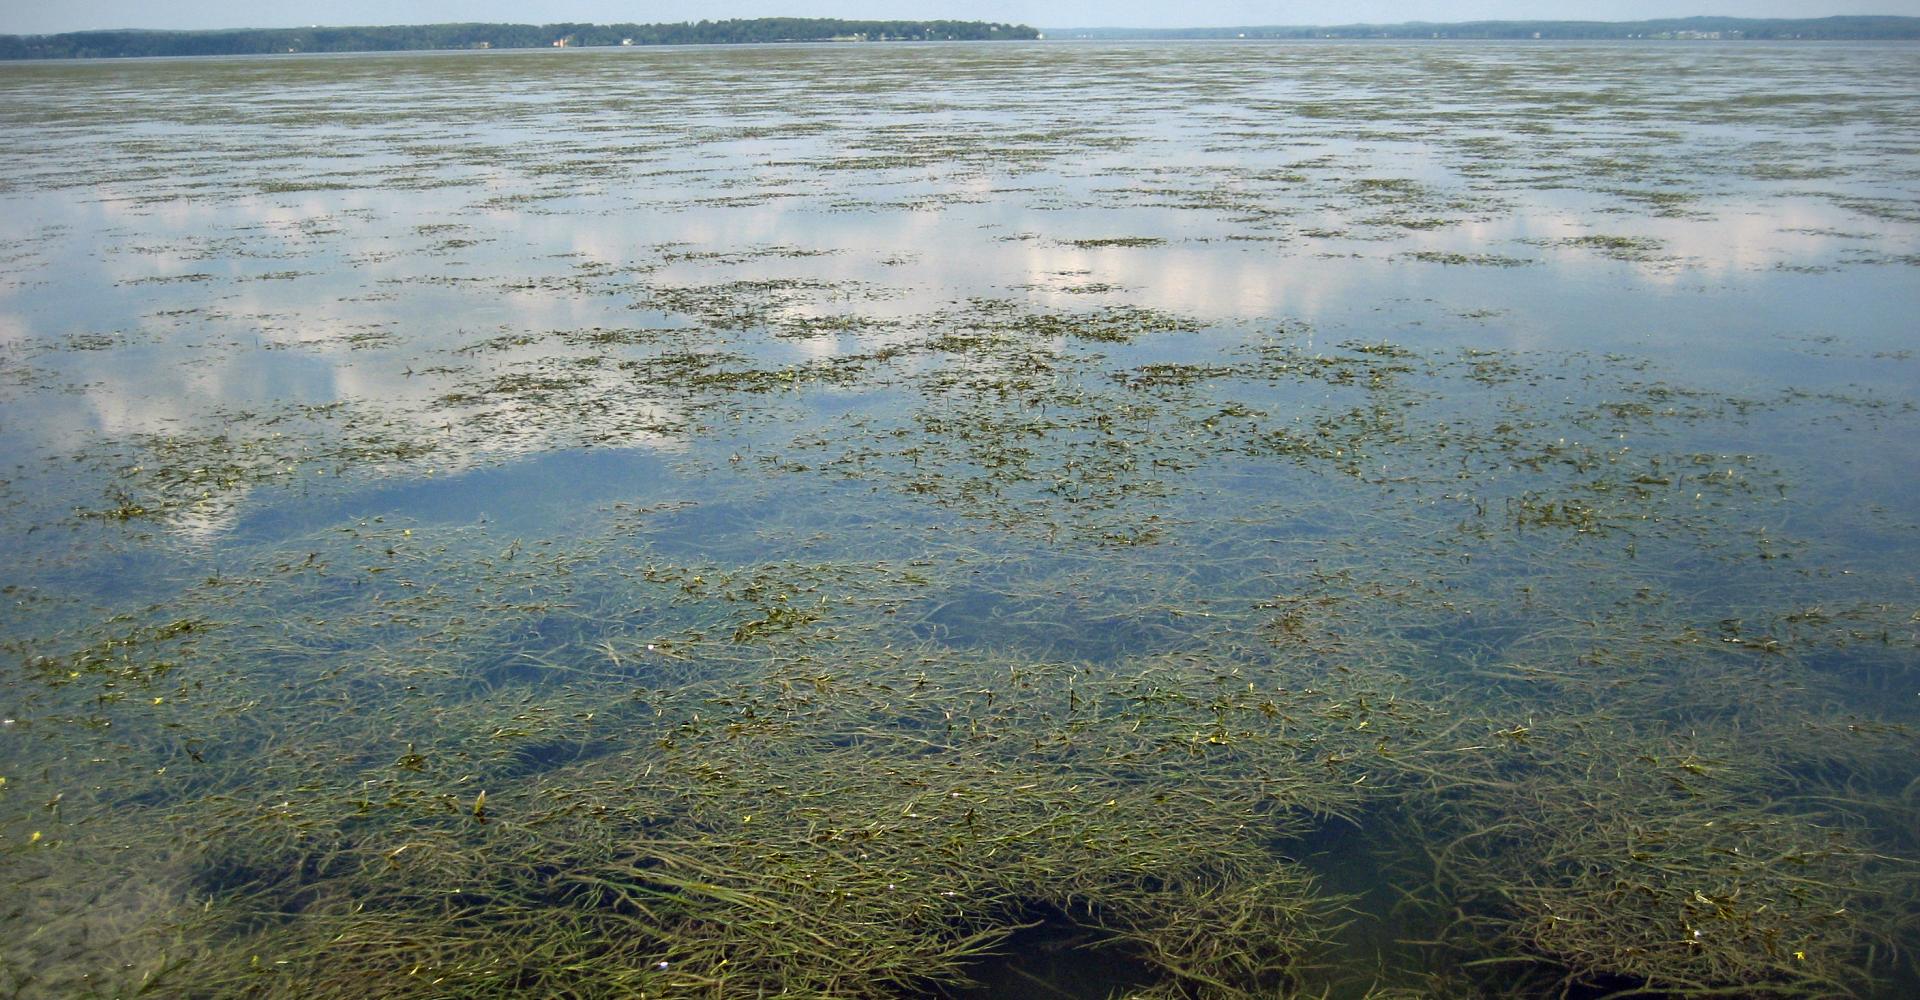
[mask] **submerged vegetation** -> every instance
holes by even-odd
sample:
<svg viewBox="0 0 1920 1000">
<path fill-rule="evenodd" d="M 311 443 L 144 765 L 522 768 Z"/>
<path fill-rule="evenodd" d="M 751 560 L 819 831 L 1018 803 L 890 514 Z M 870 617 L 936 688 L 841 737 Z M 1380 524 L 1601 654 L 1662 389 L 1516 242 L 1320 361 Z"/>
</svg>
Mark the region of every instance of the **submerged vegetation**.
<svg viewBox="0 0 1920 1000">
<path fill-rule="evenodd" d="M 976 997 L 990 984 L 1081 997 L 1897 997 L 1920 981 L 1920 591 L 1913 580 L 1912 442 L 1920 439 L 1906 331 L 1911 200 L 1892 124 L 1910 114 L 1905 61 L 1865 69 L 1824 50 L 1755 65 L 1609 49 L 1595 76 L 1554 50 L 1186 47 L 841 54 L 792 48 L 581 58 L 578 81 L 535 59 L 370 58 L 291 80 L 248 61 L 25 70 L 4 80 L 23 153 L 4 170 L 0 397 L 8 404 L 0 723 L 0 992 L 26 997 Z M 1754 90 L 1847 90 L 1739 122 L 1700 89 Z M 1665 134 L 1680 99 L 1715 126 L 1695 149 Z M 471 125 L 475 100 L 499 111 L 510 141 Z M 1827 164 L 1786 177 L 1753 169 L 1778 159 Z M 322 113 L 283 100 L 336 93 Z M 1089 113 L 1056 121 L 1062 92 Z"/>
<path fill-rule="evenodd" d="M 1364 971 L 1323 968 L 1346 901 L 1322 886 L 1301 843 L 1338 816 L 1370 832 L 1368 849 L 1403 876 L 1398 920 L 1418 931 L 1423 974 L 1531 994 L 1551 983 L 1635 980 L 1668 992 L 1737 982 L 1757 996 L 1857 991 L 1912 916 L 1911 803 L 1872 792 L 1906 779 L 1916 735 L 1860 694 L 1851 706 L 1813 700 L 1840 649 L 1868 684 L 1911 685 L 1914 641 L 1908 607 L 1738 607 L 1741 624 L 1702 621 L 1627 565 L 1575 582 L 1538 567 L 1493 579 L 1469 573 L 1419 525 L 1375 530 L 1392 563 L 1348 542 L 1302 542 L 1311 559 L 1211 560 L 1209 576 L 1169 586 L 1172 565 L 1089 548 L 1065 567 L 930 537 L 871 561 L 689 562 L 671 556 L 702 523 L 698 506 L 607 513 L 598 531 L 507 543 L 487 528 L 361 522 L 293 541 L 181 592 L 152 625 L 126 619 L 103 638 L 27 662 L 45 685 L 32 714 L 14 722 L 11 795 L 27 799 L 7 829 L 23 915 L 77 953 L 33 941 L 7 959 L 16 989 L 53 994 L 103 980 L 169 994 L 190 983 L 216 994 L 806 993 L 883 997 L 953 981 L 1038 913 L 1061 912 L 1182 991 L 1222 997 L 1303 990 Z M 816 528 L 808 516 L 770 507 L 757 531 L 778 552 Z M 62 868 L 91 869 L 99 893 L 76 899 Z M 1118 631 L 1111 644 L 1061 643 L 1060 631 Z M 1609 609 L 1592 621 L 1559 622 L 1567 602 Z M 54 779 L 64 760 L 86 760 L 87 784 Z"/>
</svg>

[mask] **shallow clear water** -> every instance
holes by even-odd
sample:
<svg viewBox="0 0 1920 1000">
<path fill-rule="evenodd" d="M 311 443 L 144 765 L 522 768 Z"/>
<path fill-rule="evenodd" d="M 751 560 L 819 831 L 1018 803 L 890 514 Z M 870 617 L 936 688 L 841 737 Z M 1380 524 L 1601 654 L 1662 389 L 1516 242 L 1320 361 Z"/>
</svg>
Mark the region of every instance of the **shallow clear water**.
<svg viewBox="0 0 1920 1000">
<path fill-rule="evenodd" d="M 0 515 L 8 675 L 0 811 L 15 938 L 0 950 L 5 988 L 27 996 L 202 988 L 222 994 L 930 995 L 980 982 L 1093 994 L 1531 995 L 1744 988 L 1758 995 L 1900 995 L 1914 979 L 1920 611 L 1920 358 L 1920 68 L 1907 45 L 1153 44 L 725 47 L 0 65 Z"/>
</svg>

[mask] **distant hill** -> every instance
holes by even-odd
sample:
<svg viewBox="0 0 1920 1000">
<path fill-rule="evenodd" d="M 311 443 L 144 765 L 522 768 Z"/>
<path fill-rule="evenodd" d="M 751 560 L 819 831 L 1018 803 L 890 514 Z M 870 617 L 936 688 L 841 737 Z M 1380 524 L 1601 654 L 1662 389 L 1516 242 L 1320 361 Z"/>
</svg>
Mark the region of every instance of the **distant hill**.
<svg viewBox="0 0 1920 1000">
<path fill-rule="evenodd" d="M 1920 40 L 1920 18 L 1896 16 L 1836 16 L 1816 19 L 1755 19 L 1724 17 L 1697 17 L 1621 22 L 1579 21 L 1484 21 L 1449 23 L 1415 22 L 1388 25 L 1360 24 L 1333 26 L 1265 26 L 1171 29 L 1091 28 L 1045 29 L 1047 38 L 1134 39 L 1379 39 L 1708 39 L 1731 40 Z"/>
<path fill-rule="evenodd" d="M 510 49 L 599 46 L 847 41 L 916 41 L 1034 39 L 1040 32 L 1023 25 L 968 21 L 881 21 L 798 18 L 760 18 L 659 24 L 596 24 L 570 23 L 539 25 L 478 23 L 390 26 L 184 31 L 116 30 L 25 36 L 0 36 L 0 60 L 260 54 L 299 52 L 350 52 L 461 49 Z"/>
</svg>

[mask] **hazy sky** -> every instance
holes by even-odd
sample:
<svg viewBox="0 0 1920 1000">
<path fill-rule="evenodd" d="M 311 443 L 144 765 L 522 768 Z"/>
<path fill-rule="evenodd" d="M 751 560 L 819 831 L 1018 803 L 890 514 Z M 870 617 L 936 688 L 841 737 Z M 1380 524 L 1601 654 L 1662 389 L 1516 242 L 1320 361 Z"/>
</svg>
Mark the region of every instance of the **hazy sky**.
<svg viewBox="0 0 1920 1000">
<path fill-rule="evenodd" d="M 659 22 L 768 16 L 815 16 L 857 18 L 944 18 L 1019 22 L 1041 27 L 1100 26 L 1205 26 L 1555 18 L 1595 20 L 1624 20 L 1704 14 L 1759 17 L 1807 17 L 1864 13 L 1920 16 L 1920 0 L 1266 0 L 1190 0 L 1180 3 L 1115 0 L 940 2 L 933 0 L 459 0 L 15 0 L 0 0 L 0 33 L 41 33 L 117 27 L 190 29 L 197 28 L 495 21 L 523 23 L 585 22 Z"/>
</svg>

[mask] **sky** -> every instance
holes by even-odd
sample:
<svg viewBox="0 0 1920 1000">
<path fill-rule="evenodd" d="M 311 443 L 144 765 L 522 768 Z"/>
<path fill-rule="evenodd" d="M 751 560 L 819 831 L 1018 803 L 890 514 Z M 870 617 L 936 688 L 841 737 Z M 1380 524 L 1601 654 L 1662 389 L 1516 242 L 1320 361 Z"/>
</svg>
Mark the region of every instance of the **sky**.
<svg viewBox="0 0 1920 1000">
<path fill-rule="evenodd" d="M 1264 0 L 1187 0 L 1178 4 L 1157 0 L 985 0 L 626 0 L 126 0 L 0 0 L 0 34 L 28 34 L 110 28 L 186 29 L 486 21 L 523 23 L 584 22 L 669 22 L 740 17 L 805 16 L 871 19 L 957 19 L 1022 23 L 1042 28 L 1129 26 L 1146 27 L 1383 23 L 1501 19 L 1632 20 L 1702 14 L 1751 17 L 1816 17 L 1840 14 L 1890 14 L 1920 16 L 1920 0 Z"/>
</svg>

